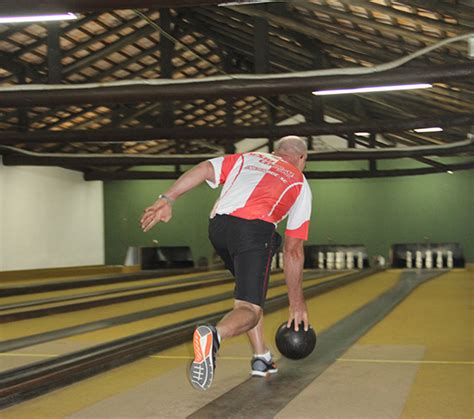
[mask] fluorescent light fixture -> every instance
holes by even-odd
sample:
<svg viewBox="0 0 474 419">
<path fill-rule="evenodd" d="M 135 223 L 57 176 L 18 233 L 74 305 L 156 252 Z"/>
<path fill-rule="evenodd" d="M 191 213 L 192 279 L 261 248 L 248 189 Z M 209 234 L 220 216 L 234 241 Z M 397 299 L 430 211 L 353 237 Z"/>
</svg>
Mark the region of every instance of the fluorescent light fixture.
<svg viewBox="0 0 474 419">
<path fill-rule="evenodd" d="M 370 135 L 370 133 L 368 132 L 356 132 L 354 133 L 356 136 L 369 137 Z"/>
<path fill-rule="evenodd" d="M 64 13 L 62 14 L 42 15 L 20 16 L 0 16 L 0 23 L 18 23 L 39 22 L 51 21 L 64 20 L 72 20 L 77 19 L 76 15 L 72 13 Z"/>
<path fill-rule="evenodd" d="M 449 170 L 446 172 L 451 175 L 454 173 L 453 171 Z"/>
<path fill-rule="evenodd" d="M 376 92 L 385 91 L 408 90 L 428 88 L 432 87 L 432 85 L 427 83 L 419 83 L 417 84 L 398 85 L 382 86 L 371 86 L 355 88 L 341 89 L 315 91 L 311 92 L 315 95 L 329 95 L 344 94 L 359 93 Z"/>
<path fill-rule="evenodd" d="M 439 132 L 443 131 L 443 128 L 439 127 L 429 127 L 425 128 L 421 128 L 415 129 L 413 130 L 418 133 L 435 132 Z"/>
</svg>

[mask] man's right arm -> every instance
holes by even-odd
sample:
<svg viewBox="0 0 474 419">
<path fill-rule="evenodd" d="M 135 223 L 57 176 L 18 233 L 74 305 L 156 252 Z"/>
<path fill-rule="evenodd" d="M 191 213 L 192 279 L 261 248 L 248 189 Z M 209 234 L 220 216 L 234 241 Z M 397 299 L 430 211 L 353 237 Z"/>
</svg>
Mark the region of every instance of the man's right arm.
<svg viewBox="0 0 474 419">
<path fill-rule="evenodd" d="M 290 306 L 290 314 L 288 322 L 288 328 L 290 325 L 293 319 L 295 323 L 295 330 L 298 330 L 298 325 L 303 321 L 305 330 L 309 328 L 309 323 L 306 304 L 304 298 L 302 286 L 304 259 L 304 251 L 303 246 L 304 240 L 286 235 L 285 237 L 284 252 L 284 270 L 288 291 L 288 295 Z"/>
<path fill-rule="evenodd" d="M 153 226 L 159 222 L 168 222 L 172 216 L 172 203 L 183 194 L 199 185 L 205 181 L 215 181 L 215 175 L 213 166 L 208 160 L 199 164 L 179 177 L 179 178 L 164 194 L 166 199 L 160 198 L 151 206 L 146 208 L 140 222 L 142 230 L 145 232 L 149 231 Z"/>
</svg>

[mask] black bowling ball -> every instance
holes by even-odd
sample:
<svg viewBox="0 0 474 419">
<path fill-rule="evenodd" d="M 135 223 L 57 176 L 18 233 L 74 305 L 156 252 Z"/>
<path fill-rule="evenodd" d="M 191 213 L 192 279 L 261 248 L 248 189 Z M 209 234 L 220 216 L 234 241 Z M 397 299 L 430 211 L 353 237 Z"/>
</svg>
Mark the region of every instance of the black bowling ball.
<svg viewBox="0 0 474 419">
<path fill-rule="evenodd" d="M 287 327 L 287 321 L 281 324 L 276 333 L 275 338 L 276 345 L 281 354 L 287 358 L 296 360 L 304 358 L 311 354 L 315 347 L 316 343 L 316 334 L 313 328 L 310 326 L 307 332 L 304 329 L 304 324 L 300 322 L 298 333 L 294 329 L 294 323 L 293 321 L 290 328 Z"/>
</svg>

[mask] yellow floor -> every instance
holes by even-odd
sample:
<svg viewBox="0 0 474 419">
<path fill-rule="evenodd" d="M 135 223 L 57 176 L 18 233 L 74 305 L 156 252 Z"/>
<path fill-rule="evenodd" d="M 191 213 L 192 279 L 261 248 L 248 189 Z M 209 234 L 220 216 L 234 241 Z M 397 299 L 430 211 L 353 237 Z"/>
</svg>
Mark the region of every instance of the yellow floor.
<svg viewBox="0 0 474 419">
<path fill-rule="evenodd" d="M 357 344 L 362 345 L 397 345 L 401 346 L 418 345 L 425 347 L 424 359 L 419 364 L 417 373 L 401 418 L 474 418 L 473 396 L 474 392 L 474 337 L 472 305 L 473 297 L 474 273 L 458 270 L 429 281 L 418 288 L 394 311 L 362 338 Z M 392 359 L 386 363 L 397 362 Z"/>
<path fill-rule="evenodd" d="M 242 336 L 224 342 L 220 353 L 215 386 L 204 397 L 198 392 L 191 390 L 186 377 L 187 366 L 191 357 L 191 344 L 185 344 L 163 352 L 154 357 L 149 357 L 116 369 L 3 411 L 3 418 L 62 418 L 76 414 L 83 417 L 94 417 L 95 413 L 83 412 L 81 416 L 82 409 L 93 409 L 96 403 L 106 402 L 109 398 L 120 397 L 131 391 L 140 390 L 133 402 L 133 407 L 126 401 L 123 409 L 133 408 L 133 413 L 128 414 L 122 413 L 127 417 L 144 417 L 149 413 L 140 413 L 142 409 L 154 407 L 141 400 L 139 395 L 146 391 L 148 383 L 161 382 L 162 391 L 153 399 L 160 400 L 160 409 L 155 417 L 184 417 L 193 404 L 206 402 L 206 397 L 216 397 L 227 388 L 248 378 L 249 361 L 251 354 L 246 338 Z M 399 272 L 380 273 L 308 300 L 308 305 L 311 322 L 318 332 L 328 327 L 393 286 L 398 279 Z M 266 338 L 273 351 L 277 353 L 274 347 L 273 338 L 275 331 L 280 324 L 287 319 L 287 309 L 283 309 L 266 316 Z M 176 313 L 173 317 L 174 322 L 179 321 L 181 315 Z M 181 398 L 185 394 L 192 398 L 184 402 Z M 194 315 L 202 314 L 202 310 L 194 309 Z M 112 406 L 119 406 L 114 400 Z M 233 375 L 229 376 L 229 371 L 233 371 Z M 100 334 L 96 331 L 98 340 Z"/>
</svg>

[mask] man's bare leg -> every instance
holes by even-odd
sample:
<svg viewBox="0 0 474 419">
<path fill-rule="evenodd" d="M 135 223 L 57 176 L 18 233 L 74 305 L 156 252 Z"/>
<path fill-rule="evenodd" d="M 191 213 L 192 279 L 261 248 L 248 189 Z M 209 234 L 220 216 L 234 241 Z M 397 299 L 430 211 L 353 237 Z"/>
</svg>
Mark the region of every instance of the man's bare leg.
<svg viewBox="0 0 474 419">
<path fill-rule="evenodd" d="M 264 338 L 263 315 L 263 310 L 260 318 L 256 326 L 252 329 L 247 332 L 247 335 L 252 346 L 254 354 L 259 355 L 266 353 L 268 349 L 265 344 Z"/>
<path fill-rule="evenodd" d="M 241 300 L 235 300 L 233 310 L 225 315 L 222 319 L 216 326 L 219 336 L 223 339 L 239 335 L 255 328 L 263 314 L 262 309 L 260 306 Z"/>
</svg>

